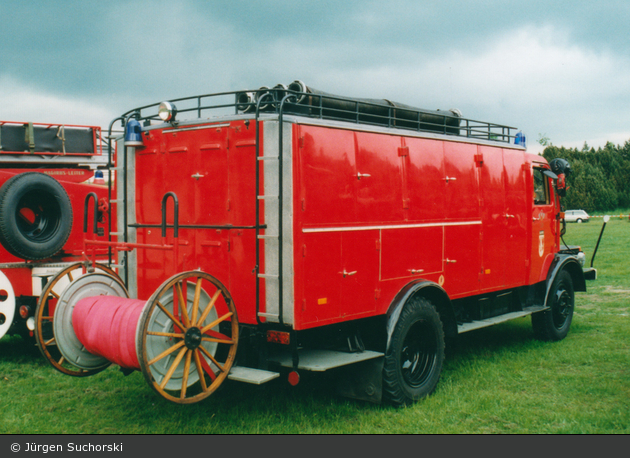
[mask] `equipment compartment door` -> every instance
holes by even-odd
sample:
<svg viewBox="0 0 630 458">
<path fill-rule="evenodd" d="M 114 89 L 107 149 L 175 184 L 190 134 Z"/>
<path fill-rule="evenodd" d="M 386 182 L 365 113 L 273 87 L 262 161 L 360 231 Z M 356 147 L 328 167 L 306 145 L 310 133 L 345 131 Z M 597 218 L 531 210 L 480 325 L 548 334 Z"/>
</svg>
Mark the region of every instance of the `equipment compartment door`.
<svg viewBox="0 0 630 458">
<path fill-rule="evenodd" d="M 452 299 L 464 296 L 479 289 L 480 277 L 480 224 L 473 224 L 469 225 L 445 226 L 445 244 L 443 266 L 444 264 L 444 275 L 439 281 Z"/>
<path fill-rule="evenodd" d="M 341 284 L 339 272 L 341 267 L 341 232 L 318 232 L 305 234 L 304 239 L 305 243 L 302 251 L 303 269 L 304 277 L 302 281 L 303 299 L 302 297 L 301 318 L 302 324 L 310 325 L 329 322 L 340 315 Z"/>
<path fill-rule="evenodd" d="M 365 316 L 376 310 L 376 293 L 378 282 L 379 260 L 379 230 L 374 230 L 344 232 L 342 236 L 342 263 L 340 272 L 341 280 L 341 318 Z"/>
<path fill-rule="evenodd" d="M 378 282 L 378 230 L 369 230 L 365 231 L 327 232 L 305 233 L 303 252 L 303 268 L 304 276 L 302 288 L 303 293 L 301 317 L 301 327 L 311 327 L 315 325 L 324 325 L 346 320 L 352 317 L 370 316 L 376 309 L 376 293 Z"/>
<path fill-rule="evenodd" d="M 483 227 L 482 228 L 482 280 L 481 285 L 482 289 L 496 289 L 505 286 L 506 260 L 509 256 L 506 252 L 506 233 L 508 220 L 516 216 L 506 212 L 505 189 L 505 179 L 502 149 L 479 146 L 479 153 L 483 155 L 483 163 L 479 169 L 480 179 L 480 189 Z"/>
<path fill-rule="evenodd" d="M 527 260 L 528 256 L 527 233 L 530 218 L 529 211 L 529 198 L 527 180 L 527 170 L 523 165 L 525 161 L 523 152 L 505 149 L 504 154 L 505 181 L 506 189 L 506 225 L 506 259 L 505 280 L 506 286 L 519 286 L 525 284 L 527 280 Z"/>
</svg>

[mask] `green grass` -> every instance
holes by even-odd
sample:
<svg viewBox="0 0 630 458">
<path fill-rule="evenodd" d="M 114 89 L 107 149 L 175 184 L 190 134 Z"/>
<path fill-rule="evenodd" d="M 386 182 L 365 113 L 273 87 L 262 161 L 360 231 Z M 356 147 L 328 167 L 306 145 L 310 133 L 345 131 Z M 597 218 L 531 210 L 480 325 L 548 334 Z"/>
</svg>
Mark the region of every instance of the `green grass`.
<svg viewBox="0 0 630 458">
<path fill-rule="evenodd" d="M 115 434 L 200 433 L 224 434 L 247 433 L 361 433 L 365 434 L 414 433 L 515 433 L 630 434 L 630 264 L 627 250 L 630 240 L 630 222 L 616 218 L 609 221 L 595 260 L 599 279 L 588 283 L 588 293 L 577 293 L 573 324 L 568 336 L 562 342 L 548 343 L 534 339 L 529 318 L 525 318 L 465 334 L 447 347 L 447 356 L 440 383 L 432 396 L 410 407 L 398 409 L 345 399 L 335 395 L 331 374 L 312 376 L 303 373 L 303 382 L 294 389 L 283 379 L 258 387 L 229 381 L 213 396 L 195 405 L 181 406 L 169 403 L 152 391 L 139 372 L 126 377 L 113 367 L 91 377 L 79 379 L 58 373 L 44 361 L 37 349 L 28 346 L 18 337 L 0 339 L 0 433 Z M 583 246 L 588 264 L 602 224 L 600 219 L 589 223 L 568 225 L 565 242 Z"/>
</svg>

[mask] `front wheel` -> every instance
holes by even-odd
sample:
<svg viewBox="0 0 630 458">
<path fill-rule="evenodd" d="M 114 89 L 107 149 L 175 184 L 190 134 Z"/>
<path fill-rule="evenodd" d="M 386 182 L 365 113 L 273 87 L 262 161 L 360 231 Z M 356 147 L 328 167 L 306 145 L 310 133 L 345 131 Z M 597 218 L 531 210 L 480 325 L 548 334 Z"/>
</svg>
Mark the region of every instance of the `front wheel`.
<svg viewBox="0 0 630 458">
<path fill-rule="evenodd" d="M 383 374 L 383 395 L 388 402 L 395 405 L 409 404 L 425 397 L 433 392 L 439 380 L 444 359 L 444 336 L 442 324 L 438 313 L 430 301 L 422 297 L 412 297 L 403 307 L 392 334 L 385 356 Z"/>
<path fill-rule="evenodd" d="M 570 274 L 566 270 L 562 270 L 557 276 L 553 283 L 547 299 L 547 305 L 549 309 L 543 312 L 536 313 L 532 315 L 532 326 L 537 337 L 542 340 L 549 341 L 558 341 L 563 339 L 568 334 L 571 323 L 574 310 L 574 292 L 572 279 Z"/>
</svg>

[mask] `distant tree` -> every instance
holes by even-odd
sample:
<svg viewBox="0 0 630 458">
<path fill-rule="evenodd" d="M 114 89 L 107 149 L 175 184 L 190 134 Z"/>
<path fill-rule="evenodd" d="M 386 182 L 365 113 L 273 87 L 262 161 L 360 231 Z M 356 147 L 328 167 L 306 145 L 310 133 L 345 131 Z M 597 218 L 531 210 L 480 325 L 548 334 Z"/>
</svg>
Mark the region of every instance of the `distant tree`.
<svg viewBox="0 0 630 458">
<path fill-rule="evenodd" d="M 567 178 L 568 193 L 564 201 L 565 208 L 581 208 L 587 211 L 604 211 L 613 210 L 619 207 L 630 208 L 630 141 L 627 141 L 622 148 L 608 141 L 603 148 L 594 149 L 585 142 L 582 149 L 558 147 L 550 144 L 543 150 L 543 156 L 549 161 L 559 157 L 565 159 L 571 164 L 572 172 Z M 538 142 L 544 141 L 543 135 Z"/>
<path fill-rule="evenodd" d="M 537 142 L 541 145 L 545 147 L 548 146 L 552 145 L 550 139 L 545 132 L 545 134 L 540 134 L 539 132 Z"/>
</svg>

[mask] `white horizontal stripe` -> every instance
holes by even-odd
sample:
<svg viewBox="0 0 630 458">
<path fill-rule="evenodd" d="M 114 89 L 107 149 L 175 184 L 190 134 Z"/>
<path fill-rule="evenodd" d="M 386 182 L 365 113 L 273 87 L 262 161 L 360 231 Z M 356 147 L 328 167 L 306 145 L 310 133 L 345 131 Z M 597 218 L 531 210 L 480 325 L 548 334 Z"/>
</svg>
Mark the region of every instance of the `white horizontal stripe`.
<svg viewBox="0 0 630 458">
<path fill-rule="evenodd" d="M 414 224 L 392 225 L 366 226 L 327 227 L 321 228 L 303 228 L 302 232 L 305 233 L 334 232 L 359 231 L 373 230 L 396 229 L 421 228 L 430 227 L 462 226 L 473 225 L 481 225 L 482 221 L 465 221 L 463 222 L 450 222 L 428 223 Z"/>
</svg>

